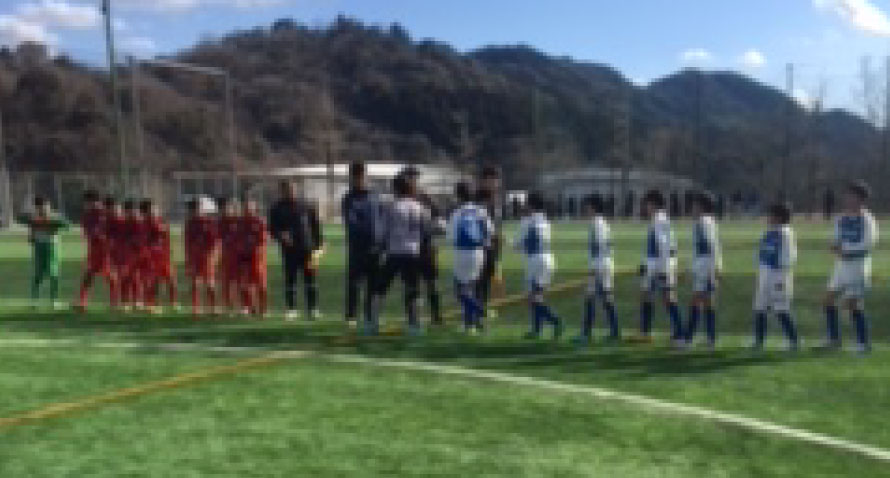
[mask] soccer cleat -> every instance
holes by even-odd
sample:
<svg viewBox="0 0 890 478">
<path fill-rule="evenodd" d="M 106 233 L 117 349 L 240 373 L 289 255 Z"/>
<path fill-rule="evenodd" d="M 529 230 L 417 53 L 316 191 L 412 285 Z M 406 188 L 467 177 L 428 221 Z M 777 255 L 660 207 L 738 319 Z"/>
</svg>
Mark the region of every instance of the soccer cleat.
<svg viewBox="0 0 890 478">
<path fill-rule="evenodd" d="M 289 310 L 285 312 L 285 321 L 292 322 L 298 320 L 301 316 L 300 312 L 296 310 Z"/>
<path fill-rule="evenodd" d="M 637 335 L 628 339 L 629 342 L 633 344 L 642 344 L 644 345 L 653 343 L 653 338 L 649 335 Z"/>
<path fill-rule="evenodd" d="M 318 309 L 314 309 L 310 311 L 308 315 L 310 320 L 314 321 L 316 320 L 320 320 L 324 318 L 324 314 L 319 310 Z"/>
<path fill-rule="evenodd" d="M 586 347 L 590 346 L 592 342 L 592 337 L 585 335 L 580 335 L 572 338 L 571 342 L 574 346 L 581 347 Z"/>
<path fill-rule="evenodd" d="M 531 331 L 529 332 L 528 332 L 523 336 L 523 340 L 539 340 L 540 338 L 540 332 Z"/>
<path fill-rule="evenodd" d="M 352 330 L 356 330 L 358 327 L 358 322 L 356 319 L 352 318 L 347 318 L 345 321 L 346 324 L 348 329 Z"/>
<path fill-rule="evenodd" d="M 558 322 L 554 324 L 553 329 L 553 339 L 555 340 L 559 340 L 562 336 L 564 332 L 564 327 L 562 323 Z"/>
<path fill-rule="evenodd" d="M 74 312 L 78 314 L 82 315 L 87 313 L 87 306 L 84 304 L 76 304 L 73 308 Z"/>
<path fill-rule="evenodd" d="M 840 341 L 831 340 L 827 340 L 821 344 L 813 349 L 814 351 L 821 352 L 834 352 L 838 351 L 842 349 L 842 345 Z"/>
<path fill-rule="evenodd" d="M 407 334 L 407 336 L 412 337 L 421 337 L 423 334 L 423 330 L 420 325 L 409 325 L 406 330 Z"/>
<path fill-rule="evenodd" d="M 497 310 L 493 308 L 491 308 L 487 310 L 486 314 L 488 319 L 496 319 L 500 316 Z"/>
<path fill-rule="evenodd" d="M 859 356 L 866 356 L 872 353 L 872 348 L 870 345 L 866 344 L 859 343 L 853 347 L 853 353 Z"/>
</svg>

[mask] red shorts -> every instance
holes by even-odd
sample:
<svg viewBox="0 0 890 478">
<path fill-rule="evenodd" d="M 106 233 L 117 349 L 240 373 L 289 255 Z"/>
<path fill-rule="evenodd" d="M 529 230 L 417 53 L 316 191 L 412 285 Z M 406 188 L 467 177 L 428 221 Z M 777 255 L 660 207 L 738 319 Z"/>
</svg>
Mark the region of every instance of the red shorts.
<svg viewBox="0 0 890 478">
<path fill-rule="evenodd" d="M 173 277 L 172 265 L 168 253 L 160 253 L 153 258 L 152 263 L 152 269 L 154 277 L 159 278 L 169 279 Z"/>
<path fill-rule="evenodd" d="M 212 257 L 199 257 L 191 259 L 186 265 L 186 272 L 189 278 L 207 281 L 215 281 L 216 277 L 216 268 Z"/>
<path fill-rule="evenodd" d="M 220 262 L 219 270 L 221 275 L 221 279 L 226 282 L 235 282 L 241 280 L 242 270 L 242 263 L 234 257 L 224 256 Z"/>
<path fill-rule="evenodd" d="M 263 286 L 267 286 L 267 261 L 264 259 L 258 259 L 254 260 L 246 260 L 242 262 L 241 277 L 243 282 L 248 285 Z"/>
<path fill-rule="evenodd" d="M 108 275 L 111 271 L 111 258 L 109 252 L 103 249 L 92 247 L 88 247 L 86 266 L 88 273 L 99 275 Z"/>
</svg>

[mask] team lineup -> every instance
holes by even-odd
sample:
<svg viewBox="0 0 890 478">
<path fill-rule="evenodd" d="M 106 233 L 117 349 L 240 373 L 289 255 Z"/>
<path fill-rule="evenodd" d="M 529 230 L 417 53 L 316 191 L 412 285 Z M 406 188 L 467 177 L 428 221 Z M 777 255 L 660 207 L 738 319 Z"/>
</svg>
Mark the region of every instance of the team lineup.
<svg viewBox="0 0 890 478">
<path fill-rule="evenodd" d="M 417 308 L 423 284 L 426 290 L 434 328 L 443 324 L 437 285 L 439 236 L 453 249 L 452 278 L 466 333 L 474 335 L 485 331 L 485 319 L 494 313 L 488 305 L 492 286 L 500 280 L 499 265 L 504 240 L 497 169 L 483 168 L 476 183 L 457 183 L 449 218 L 419 188 L 419 172 L 409 166 L 397 175 L 387 193 L 370 190 L 364 163 L 352 163 L 349 172 L 349 189 L 341 204 L 347 247 L 345 319 L 362 336 L 379 335 L 381 313 L 388 291 L 397 277 L 402 281 L 408 336 L 424 334 Z M 283 257 L 286 320 L 295 320 L 302 315 L 297 306 L 297 285 L 302 278 L 305 310 L 308 319 L 320 319 L 316 277 L 325 246 L 317 207 L 300 197 L 293 183 L 281 183 L 280 199 L 265 216 L 254 199 L 189 200 L 183 234 L 186 276 L 191 295 L 191 311 L 196 317 L 208 314 L 268 315 L 267 250 L 271 241 L 278 243 Z M 678 246 L 662 192 L 651 190 L 642 198 L 641 212 L 649 222 L 640 270 L 639 333 L 626 339 L 635 343 L 651 343 L 655 310 L 664 307 L 670 322 L 670 343 L 679 349 L 693 346 L 701 328 L 706 348 L 716 348 L 718 336 L 718 292 L 724 267 L 714 198 L 707 192 L 695 193 L 692 203 L 692 239 L 688 281 L 679 275 Z M 165 291 L 168 307 L 179 309 L 176 275 L 172 264 L 170 228 L 152 200 L 119 202 L 90 191 L 85 194 L 81 225 L 88 252 L 75 309 L 85 313 L 96 278 L 107 283 L 112 310 L 162 313 L 160 294 Z M 848 312 L 855 332 L 855 352 L 865 354 L 871 350 L 865 300 L 871 281 L 871 255 L 878 241 L 877 225 L 867 206 L 871 192 L 864 182 L 853 182 L 845 186 L 842 212 L 835 220 L 834 239 L 830 246 L 837 259 L 825 293 L 826 349 L 841 349 L 841 315 Z M 793 212 L 789 204 L 778 202 L 767 207 L 767 225 L 755 253 L 758 271 L 754 289 L 752 349 L 763 348 L 771 315 L 775 317 L 792 351 L 802 346 L 792 311 L 797 246 L 792 225 Z M 508 244 L 525 259 L 525 289 L 529 299 L 530 327 L 525 339 L 539 339 L 547 326 L 556 340 L 564 335 L 565 324 L 545 301 L 557 267 L 545 197 L 537 191 L 527 195 L 519 228 Z M 589 220 L 589 274 L 580 331 L 571 341 L 580 347 L 593 343 L 596 321 L 601 312 L 607 325 L 607 343 L 624 340 L 614 298 L 615 269 L 610 228 L 603 199 L 591 195 L 582 207 Z M 47 200 L 36 198 L 33 212 L 18 219 L 28 227 L 33 250 L 34 272 L 31 295 L 37 301 L 46 282 L 50 302 L 56 304 L 58 296 L 60 235 L 70 224 L 52 211 Z M 692 293 L 685 319 L 676 293 L 681 282 L 688 282 Z"/>
</svg>

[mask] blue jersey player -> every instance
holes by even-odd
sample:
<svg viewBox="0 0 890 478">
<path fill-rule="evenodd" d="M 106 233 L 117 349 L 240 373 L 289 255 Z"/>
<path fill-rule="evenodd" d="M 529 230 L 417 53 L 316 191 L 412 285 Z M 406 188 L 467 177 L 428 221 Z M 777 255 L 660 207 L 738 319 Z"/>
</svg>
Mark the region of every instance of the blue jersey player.
<svg viewBox="0 0 890 478">
<path fill-rule="evenodd" d="M 660 191 L 651 190 L 644 196 L 642 204 L 643 213 L 650 222 L 648 229 L 643 263 L 640 269 L 642 279 L 641 290 L 640 334 L 634 341 L 642 343 L 651 343 L 653 301 L 659 297 L 664 304 L 670 317 L 672 342 L 677 346 L 685 346 L 681 315 L 675 289 L 676 284 L 677 252 L 676 241 L 666 209 L 666 198 Z"/>
<path fill-rule="evenodd" d="M 588 240 L 589 270 L 588 283 L 585 302 L 584 318 L 582 324 L 581 334 L 575 339 L 575 344 L 582 345 L 589 344 L 592 339 L 596 313 L 597 301 L 601 302 L 609 324 L 610 333 L 609 341 L 620 341 L 620 332 L 614 302 L 613 290 L 614 278 L 614 263 L 612 255 L 612 248 L 611 231 L 604 214 L 604 205 L 601 197 L 597 195 L 586 199 L 584 203 L 584 209 L 585 215 L 592 215 Z"/>
<path fill-rule="evenodd" d="M 853 182 L 846 187 L 843 198 L 843 213 L 835 220 L 835 234 L 832 250 L 836 256 L 834 271 L 828 285 L 825 304 L 825 309 L 827 324 L 827 337 L 826 348 L 837 349 L 841 347 L 841 338 L 837 300 L 842 299 L 852 318 L 856 334 L 857 342 L 856 349 L 858 353 L 868 353 L 871 347 L 864 301 L 871 282 L 871 255 L 877 242 L 878 232 L 876 222 L 866 205 L 870 195 L 870 188 L 863 182 Z"/>
<path fill-rule="evenodd" d="M 772 312 L 776 314 L 788 341 L 788 348 L 793 351 L 799 349 L 799 338 L 792 315 L 793 285 L 793 270 L 797 257 L 797 248 L 793 230 L 790 224 L 792 215 L 790 204 L 778 203 L 771 206 L 768 213 L 768 227 L 760 241 L 757 261 L 759 265 L 754 307 L 755 316 L 754 339 L 752 348 L 756 350 L 762 349 L 766 335 L 768 315 Z"/>
<path fill-rule="evenodd" d="M 473 193 L 468 183 L 461 182 L 455 186 L 455 195 L 460 205 L 452 214 L 447 228 L 448 240 L 454 246 L 453 269 L 457 296 L 462 308 L 465 330 L 471 334 L 483 331 L 483 318 L 485 311 L 476 294 L 477 284 L 483 271 L 485 259 L 485 248 L 491 243 L 494 227 L 485 208 L 472 202 Z"/>
<path fill-rule="evenodd" d="M 553 327 L 553 335 L 556 340 L 562 335 L 563 329 L 562 323 L 545 301 L 545 292 L 550 285 L 555 268 L 555 261 L 551 249 L 551 227 L 545 212 L 545 200 L 540 192 L 531 192 L 528 197 L 526 215 L 522 220 L 517 234 L 513 242 L 514 247 L 526 257 L 526 281 L 532 317 L 530 333 L 526 334 L 526 339 L 536 339 L 540 337 L 544 323 L 550 323 Z"/>
<path fill-rule="evenodd" d="M 694 339 L 700 319 L 703 313 L 708 346 L 713 349 L 716 345 L 717 327 L 717 319 L 714 299 L 722 270 L 722 255 L 717 222 L 714 216 L 715 201 L 712 195 L 706 192 L 699 192 L 694 195 L 692 206 L 692 211 L 694 218 L 692 230 L 692 297 L 689 310 L 689 322 L 686 332 L 687 343 L 691 345 Z"/>
</svg>

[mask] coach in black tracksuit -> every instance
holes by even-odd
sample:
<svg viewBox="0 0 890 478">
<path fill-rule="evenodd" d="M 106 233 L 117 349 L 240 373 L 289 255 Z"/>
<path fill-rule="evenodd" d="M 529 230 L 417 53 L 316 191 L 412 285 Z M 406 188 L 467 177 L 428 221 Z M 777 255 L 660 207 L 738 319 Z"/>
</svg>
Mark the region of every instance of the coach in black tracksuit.
<svg viewBox="0 0 890 478">
<path fill-rule="evenodd" d="M 316 271 L 312 263 L 312 256 L 322 248 L 323 242 L 321 227 L 317 209 L 305 200 L 297 197 L 295 184 L 288 182 L 282 182 L 280 187 L 281 197 L 271 208 L 269 216 L 270 235 L 280 244 L 283 262 L 285 290 L 285 298 L 289 319 L 295 318 L 298 314 L 296 308 L 296 292 L 298 276 L 303 274 L 306 305 L 310 320 L 320 316 L 317 306 Z"/>
<path fill-rule="evenodd" d="M 364 163 L 351 163 L 349 173 L 350 189 L 342 199 L 341 210 L 347 245 L 346 321 L 352 323 L 357 322 L 359 296 L 362 288 L 364 288 L 364 299 L 363 310 L 365 318 L 369 317 L 375 278 L 379 268 L 380 258 L 377 225 L 380 218 L 381 201 L 377 194 L 368 189 L 366 175 L 366 168 Z"/>
</svg>

